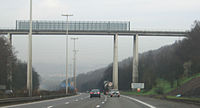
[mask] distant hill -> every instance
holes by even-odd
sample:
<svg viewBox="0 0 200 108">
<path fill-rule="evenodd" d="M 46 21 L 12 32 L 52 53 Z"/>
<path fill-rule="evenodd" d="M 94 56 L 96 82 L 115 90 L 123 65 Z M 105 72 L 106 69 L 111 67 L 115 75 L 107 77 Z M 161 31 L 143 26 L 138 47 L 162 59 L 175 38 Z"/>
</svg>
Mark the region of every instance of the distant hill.
<svg viewBox="0 0 200 108">
<path fill-rule="evenodd" d="M 85 91 L 95 88 L 99 88 L 102 86 L 98 84 L 100 83 L 100 82 L 103 77 L 104 73 L 104 72 L 106 68 L 102 68 L 100 69 L 86 73 L 79 74 L 77 77 L 77 87 L 79 91 Z"/>
</svg>

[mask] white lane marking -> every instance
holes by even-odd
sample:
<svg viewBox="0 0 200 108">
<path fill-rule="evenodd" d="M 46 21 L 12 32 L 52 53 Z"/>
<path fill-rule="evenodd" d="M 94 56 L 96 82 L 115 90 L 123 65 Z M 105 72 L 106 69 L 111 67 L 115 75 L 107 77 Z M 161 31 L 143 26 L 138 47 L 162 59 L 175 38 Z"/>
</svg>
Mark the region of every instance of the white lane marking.
<svg viewBox="0 0 200 108">
<path fill-rule="evenodd" d="M 49 106 L 46 108 L 52 108 L 54 106 Z"/>
<path fill-rule="evenodd" d="M 97 105 L 96 108 L 100 108 L 100 105 Z"/>
<path fill-rule="evenodd" d="M 64 103 L 67 104 L 69 104 L 69 102 Z"/>
<path fill-rule="evenodd" d="M 77 99 L 73 100 L 77 102 L 79 100 Z"/>
<path fill-rule="evenodd" d="M 7 106 L 2 107 L 4 108 L 8 108 L 22 106 L 29 105 L 41 103 L 45 102 L 49 102 L 61 100 L 65 99 L 72 98 L 80 96 L 81 95 L 75 95 L 77 96 L 66 97 L 54 99 L 46 100 L 37 102 L 33 102 L 22 104 L 15 105 Z"/>
<path fill-rule="evenodd" d="M 127 96 L 121 95 L 121 96 L 132 100 L 142 104 L 148 106 L 150 108 L 156 108 L 156 107 L 149 104 L 141 101 L 137 99 Z"/>
<path fill-rule="evenodd" d="M 90 98 L 89 97 L 91 96 L 87 96 L 82 99 Z"/>
<path fill-rule="evenodd" d="M 106 102 L 107 101 L 107 97 L 106 95 L 104 101 Z"/>
<path fill-rule="evenodd" d="M 102 102 L 103 105 L 105 102 Z"/>
</svg>

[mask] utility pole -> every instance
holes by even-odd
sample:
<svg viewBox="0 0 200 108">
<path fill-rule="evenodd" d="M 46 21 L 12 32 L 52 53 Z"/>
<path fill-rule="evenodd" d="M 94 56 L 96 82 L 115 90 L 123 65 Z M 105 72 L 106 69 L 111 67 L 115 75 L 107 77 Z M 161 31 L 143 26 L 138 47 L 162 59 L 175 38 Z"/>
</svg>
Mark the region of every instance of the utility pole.
<svg viewBox="0 0 200 108">
<path fill-rule="evenodd" d="M 30 27 L 29 31 L 28 46 L 29 46 L 28 49 L 28 55 L 29 53 L 28 57 L 27 72 L 27 86 L 28 94 L 31 98 L 32 94 L 32 0 L 30 0 Z"/>
<path fill-rule="evenodd" d="M 69 14 L 64 14 L 61 16 L 66 16 L 67 17 L 66 24 L 66 94 L 68 94 L 68 27 L 69 29 L 68 18 L 70 16 L 74 16 Z"/>
<path fill-rule="evenodd" d="M 70 76 L 68 77 L 72 78 L 70 80 L 70 86 L 72 84 L 72 80 L 73 76 L 72 71 L 72 64 L 70 64 Z"/>
<path fill-rule="evenodd" d="M 74 48 L 73 53 L 74 51 L 74 58 L 72 59 L 74 59 L 73 63 L 74 65 L 73 69 L 74 73 L 74 89 L 76 89 L 76 55 L 78 51 L 77 49 L 76 51 L 75 42 L 75 41 L 79 39 L 77 38 L 72 38 L 70 39 L 74 40 Z"/>
</svg>

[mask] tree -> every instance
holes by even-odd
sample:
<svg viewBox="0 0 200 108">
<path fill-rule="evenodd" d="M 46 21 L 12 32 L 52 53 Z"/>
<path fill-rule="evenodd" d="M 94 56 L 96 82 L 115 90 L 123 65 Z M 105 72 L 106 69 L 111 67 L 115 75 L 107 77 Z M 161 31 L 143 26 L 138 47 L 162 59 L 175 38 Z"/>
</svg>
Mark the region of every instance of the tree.
<svg viewBox="0 0 200 108">
<path fill-rule="evenodd" d="M 14 50 L 14 49 L 10 44 L 7 38 L 3 36 L 1 37 L 0 38 L 0 85 L 6 85 L 7 88 L 5 89 L 12 89 L 9 87 L 12 86 L 14 91 L 15 90 L 21 90 L 26 88 L 27 69 L 27 67 L 26 63 L 22 62 L 19 60 L 17 60 Z M 40 84 L 40 77 L 38 73 L 33 69 L 33 89 L 38 89 Z M 12 82 L 9 82 L 8 77 L 10 73 L 10 72 L 12 68 Z"/>
<path fill-rule="evenodd" d="M 14 62 L 16 61 L 16 57 L 12 50 L 12 48 L 8 40 L 9 39 L 5 39 L 7 38 L 3 36 L 1 37 L 0 38 L 0 85 L 5 85 L 7 89 L 11 89 L 8 87 L 10 87 L 10 83 L 8 79 L 9 79 L 10 72 L 13 67 L 11 66 L 14 66 Z"/>
</svg>

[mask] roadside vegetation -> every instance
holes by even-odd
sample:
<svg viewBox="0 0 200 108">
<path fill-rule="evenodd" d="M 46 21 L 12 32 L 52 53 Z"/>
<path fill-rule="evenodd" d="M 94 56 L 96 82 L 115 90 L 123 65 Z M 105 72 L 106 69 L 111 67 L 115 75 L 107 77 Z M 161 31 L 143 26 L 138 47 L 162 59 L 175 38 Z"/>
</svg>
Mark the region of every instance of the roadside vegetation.
<svg viewBox="0 0 200 108">
<path fill-rule="evenodd" d="M 0 36 L 0 85 L 5 87 L 0 89 L 0 98 L 6 97 L 21 96 L 25 96 L 27 95 L 26 88 L 27 67 L 26 69 L 27 66 L 26 63 L 21 61 L 17 59 L 15 50 L 14 49 L 10 44 L 7 38 L 3 36 Z M 40 84 L 40 77 L 38 73 L 36 72 L 34 68 L 33 69 L 33 90 L 35 93 L 38 89 Z M 6 94 L 5 91 L 7 90 L 11 90 L 14 92 L 10 93 L 12 92 Z M 12 76 L 13 77 L 8 77 L 8 76 Z M 10 73 L 11 72 L 13 73 Z"/>
<path fill-rule="evenodd" d="M 130 90 L 128 91 L 122 91 L 122 94 L 133 95 L 168 95 L 168 93 L 169 93 L 177 88 L 178 88 L 177 83 L 177 81 L 174 81 L 174 85 L 172 89 L 171 86 L 169 82 L 165 80 L 159 79 L 158 79 L 156 83 L 157 83 L 151 90 L 147 91 L 142 89 L 140 92 Z M 200 77 L 200 73 L 197 74 L 192 76 L 188 78 L 187 77 L 179 79 L 180 83 L 180 87 L 181 86 L 186 83 L 190 81 L 195 78 L 199 78 Z M 175 95 L 174 97 L 176 97 Z"/>
</svg>

